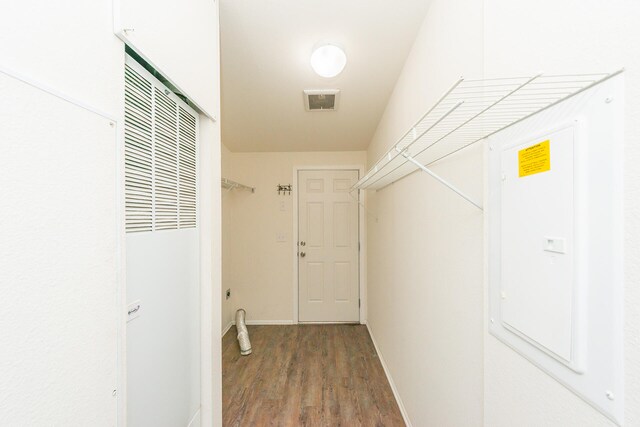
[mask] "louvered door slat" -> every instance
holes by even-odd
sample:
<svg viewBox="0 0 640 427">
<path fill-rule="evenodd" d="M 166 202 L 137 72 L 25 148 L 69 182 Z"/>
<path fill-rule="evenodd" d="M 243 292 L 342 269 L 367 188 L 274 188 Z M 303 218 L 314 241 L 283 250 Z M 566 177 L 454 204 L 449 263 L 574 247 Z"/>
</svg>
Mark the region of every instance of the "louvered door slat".
<svg viewBox="0 0 640 427">
<path fill-rule="evenodd" d="M 152 133 L 152 118 L 151 97 L 152 85 L 141 76 L 137 72 L 127 65 L 125 69 L 126 80 L 125 87 L 125 200 L 126 232 L 133 232 L 152 231 L 153 223 L 152 161 L 151 137 Z"/>
<path fill-rule="evenodd" d="M 191 109 L 163 86 L 145 70 L 134 64 L 127 63 L 125 70 L 125 172 L 126 232 L 144 232 L 197 227 L 197 141 L 198 117 Z"/>
<path fill-rule="evenodd" d="M 155 224 L 157 230 L 170 229 L 178 229 L 178 223 L 177 152 L 177 125 L 176 121 L 177 109 L 176 103 L 156 87 L 155 92 L 155 146 L 155 201 Z"/>
<path fill-rule="evenodd" d="M 196 227 L 196 136 L 197 130 L 195 117 L 182 108 L 179 108 L 179 167 L 180 175 L 179 184 L 180 196 L 179 200 L 180 220 L 180 228 L 187 228 Z"/>
</svg>

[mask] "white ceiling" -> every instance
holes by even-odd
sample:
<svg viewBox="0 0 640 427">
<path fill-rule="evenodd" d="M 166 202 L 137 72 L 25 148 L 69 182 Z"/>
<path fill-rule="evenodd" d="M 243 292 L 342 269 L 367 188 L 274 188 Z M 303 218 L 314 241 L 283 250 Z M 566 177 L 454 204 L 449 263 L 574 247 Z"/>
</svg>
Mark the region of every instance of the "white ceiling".
<svg viewBox="0 0 640 427">
<path fill-rule="evenodd" d="M 223 143 L 232 151 L 329 151 L 364 150 L 368 146 L 428 7 L 429 0 L 221 0 L 222 128 Z M 316 46 L 327 43 L 336 44 L 345 50 L 348 62 L 343 72 L 335 78 L 327 79 L 317 76 L 310 67 L 309 57 Z M 335 89 L 341 89 L 339 108 L 336 112 L 306 112 L 303 100 L 303 89 Z"/>
</svg>

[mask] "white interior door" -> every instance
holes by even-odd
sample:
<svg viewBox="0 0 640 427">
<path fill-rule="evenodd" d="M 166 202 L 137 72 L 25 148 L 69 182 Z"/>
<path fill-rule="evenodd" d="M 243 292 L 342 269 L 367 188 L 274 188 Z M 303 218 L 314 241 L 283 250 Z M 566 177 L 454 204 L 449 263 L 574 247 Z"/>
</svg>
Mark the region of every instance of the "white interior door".
<svg viewBox="0 0 640 427">
<path fill-rule="evenodd" d="M 132 59 L 127 58 L 125 73 L 125 185 L 126 207 L 126 268 L 128 312 L 127 338 L 127 418 L 129 427 L 144 426 L 164 427 L 199 425 L 200 397 L 200 333 L 199 230 L 196 218 L 197 192 L 198 114 L 165 87 Z"/>
<path fill-rule="evenodd" d="M 298 215 L 299 239 L 298 246 L 299 276 L 299 322 L 359 322 L 359 233 L 358 206 L 356 198 L 350 195 L 349 190 L 358 180 L 358 170 L 310 170 L 298 172 Z"/>
</svg>

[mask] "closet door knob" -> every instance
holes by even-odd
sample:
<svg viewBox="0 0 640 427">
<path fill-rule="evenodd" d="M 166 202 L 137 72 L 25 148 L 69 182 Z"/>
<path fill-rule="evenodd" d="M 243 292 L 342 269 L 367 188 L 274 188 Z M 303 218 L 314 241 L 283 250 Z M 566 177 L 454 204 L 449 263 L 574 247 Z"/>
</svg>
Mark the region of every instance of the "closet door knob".
<svg viewBox="0 0 640 427">
<path fill-rule="evenodd" d="M 306 255 L 306 253 L 304 252 L 300 252 L 300 257 L 305 257 Z"/>
</svg>

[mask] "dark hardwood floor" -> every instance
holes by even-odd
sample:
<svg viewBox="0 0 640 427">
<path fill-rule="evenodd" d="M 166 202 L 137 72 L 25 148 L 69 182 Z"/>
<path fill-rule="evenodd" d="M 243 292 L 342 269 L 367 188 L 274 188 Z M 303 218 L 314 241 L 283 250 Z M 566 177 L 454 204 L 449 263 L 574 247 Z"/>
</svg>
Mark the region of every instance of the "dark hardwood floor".
<svg viewBox="0 0 640 427">
<path fill-rule="evenodd" d="M 289 325 L 285 326 L 248 326 L 253 352 L 250 356 L 240 356 L 234 326 L 224 336 L 222 345 L 223 385 L 223 426 L 405 426 L 402 417 L 365 325 Z"/>
</svg>

